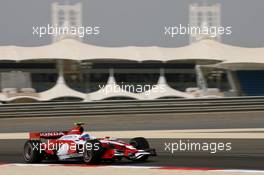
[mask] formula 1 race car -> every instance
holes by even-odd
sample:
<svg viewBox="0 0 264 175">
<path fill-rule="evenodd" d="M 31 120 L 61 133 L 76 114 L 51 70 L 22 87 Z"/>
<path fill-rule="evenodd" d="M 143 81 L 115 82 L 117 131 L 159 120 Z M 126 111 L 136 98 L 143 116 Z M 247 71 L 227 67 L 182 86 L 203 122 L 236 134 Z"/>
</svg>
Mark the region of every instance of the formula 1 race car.
<svg viewBox="0 0 264 175">
<path fill-rule="evenodd" d="M 84 132 L 83 123 L 76 123 L 74 128 L 68 131 L 41 132 L 35 133 L 30 133 L 29 140 L 25 143 L 24 147 L 24 151 L 23 155 L 25 162 L 30 163 L 36 163 L 40 162 L 44 160 L 82 160 L 88 164 L 97 164 L 104 160 L 120 160 L 124 158 L 135 161 L 146 161 L 149 156 L 156 156 L 156 152 L 155 149 L 151 149 L 148 142 L 145 138 L 141 137 L 137 137 L 130 140 L 129 144 L 117 139 L 113 139 L 109 137 L 101 138 L 95 138 Z"/>
</svg>

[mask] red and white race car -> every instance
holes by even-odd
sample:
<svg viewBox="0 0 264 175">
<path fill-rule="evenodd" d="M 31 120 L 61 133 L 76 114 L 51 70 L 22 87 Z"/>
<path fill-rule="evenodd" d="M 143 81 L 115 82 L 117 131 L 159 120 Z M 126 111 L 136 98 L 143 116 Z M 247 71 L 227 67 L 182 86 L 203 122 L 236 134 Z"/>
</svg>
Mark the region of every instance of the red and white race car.
<svg viewBox="0 0 264 175">
<path fill-rule="evenodd" d="M 24 146 L 24 151 L 23 155 L 25 162 L 30 163 L 36 163 L 40 162 L 44 160 L 78 160 L 82 159 L 85 163 L 92 164 L 101 162 L 103 160 L 120 160 L 124 157 L 130 160 L 139 161 L 143 161 L 147 160 L 149 156 L 156 156 L 156 152 L 155 149 L 151 149 L 148 142 L 145 138 L 141 137 L 137 137 L 130 140 L 129 144 L 124 142 L 120 140 L 114 139 L 108 137 L 102 138 L 96 138 L 92 137 L 87 133 L 85 133 L 83 127 L 82 128 L 83 123 L 76 123 L 76 127 L 68 131 L 42 132 L 34 133 L 30 133 L 30 138 L 26 142 Z"/>
</svg>

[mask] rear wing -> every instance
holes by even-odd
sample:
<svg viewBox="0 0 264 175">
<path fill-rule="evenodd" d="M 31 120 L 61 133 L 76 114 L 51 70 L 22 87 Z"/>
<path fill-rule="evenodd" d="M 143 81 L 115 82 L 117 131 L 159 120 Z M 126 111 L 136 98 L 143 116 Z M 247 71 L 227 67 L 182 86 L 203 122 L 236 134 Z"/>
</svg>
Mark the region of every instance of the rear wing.
<svg viewBox="0 0 264 175">
<path fill-rule="evenodd" d="M 66 135 L 69 132 L 67 131 L 54 131 L 50 132 L 30 132 L 29 135 L 29 139 L 32 140 L 47 139 L 57 139 L 61 137 L 62 136 Z"/>
</svg>

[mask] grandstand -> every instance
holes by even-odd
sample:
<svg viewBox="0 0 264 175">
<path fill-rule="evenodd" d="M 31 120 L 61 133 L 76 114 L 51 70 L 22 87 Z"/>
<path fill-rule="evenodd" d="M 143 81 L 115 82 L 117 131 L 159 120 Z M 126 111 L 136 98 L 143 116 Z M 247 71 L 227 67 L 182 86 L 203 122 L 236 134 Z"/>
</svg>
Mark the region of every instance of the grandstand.
<svg viewBox="0 0 264 175">
<path fill-rule="evenodd" d="M 66 38 L 51 44 L 36 47 L 0 46 L 0 53 L 1 87 L 0 100 L 5 102 L 25 100 L 44 101 L 63 101 L 71 100 L 88 101 L 108 99 L 139 99 L 180 98 L 215 97 L 246 95 L 264 95 L 263 80 L 264 76 L 263 69 L 263 62 L 264 48 L 245 48 L 227 45 L 210 39 L 204 39 L 183 47 L 173 48 L 153 47 L 101 47 L 88 44 L 72 39 Z M 140 85 L 143 87 L 148 87 L 137 91 L 131 87 Z M 155 88 L 164 89 L 161 91 L 155 91 Z"/>
</svg>

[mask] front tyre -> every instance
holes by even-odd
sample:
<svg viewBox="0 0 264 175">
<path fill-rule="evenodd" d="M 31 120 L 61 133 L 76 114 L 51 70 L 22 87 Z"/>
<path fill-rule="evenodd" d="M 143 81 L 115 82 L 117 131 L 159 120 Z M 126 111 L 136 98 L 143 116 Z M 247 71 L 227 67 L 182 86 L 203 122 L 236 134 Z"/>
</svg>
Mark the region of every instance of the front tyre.
<svg viewBox="0 0 264 175">
<path fill-rule="evenodd" d="M 28 140 L 24 145 L 23 157 L 25 162 L 28 163 L 37 163 L 41 162 L 42 158 L 42 153 L 41 155 L 40 148 L 41 142 L 37 140 Z"/>
<path fill-rule="evenodd" d="M 96 140 L 89 140 L 84 144 L 84 148 L 83 159 L 85 163 L 90 164 L 97 164 L 101 162 L 101 157 L 103 153 L 103 148 L 100 141 L 95 139 Z"/>
<path fill-rule="evenodd" d="M 150 149 L 150 147 L 148 141 L 143 137 L 135 137 L 137 138 L 132 138 L 129 143 L 134 147 L 139 150 L 145 150 Z M 138 161 L 145 161 L 147 160 L 149 156 L 147 155 L 145 155 L 138 159 L 135 160 Z"/>
</svg>

